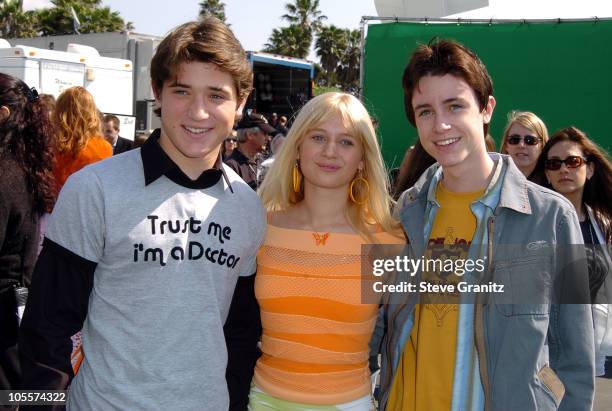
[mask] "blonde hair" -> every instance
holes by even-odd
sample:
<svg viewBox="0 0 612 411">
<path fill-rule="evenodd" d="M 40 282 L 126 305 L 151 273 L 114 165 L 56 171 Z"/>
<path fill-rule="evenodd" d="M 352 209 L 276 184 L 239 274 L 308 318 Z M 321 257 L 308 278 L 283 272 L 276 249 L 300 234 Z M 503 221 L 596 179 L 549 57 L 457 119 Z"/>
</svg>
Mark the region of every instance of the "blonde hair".
<svg viewBox="0 0 612 411">
<path fill-rule="evenodd" d="M 399 223 L 393 219 L 390 212 L 393 201 L 388 193 L 389 182 L 374 129 L 367 111 L 358 99 L 347 93 L 328 92 L 313 98 L 300 111 L 291 128 L 259 190 L 263 203 L 268 211 L 283 211 L 302 201 L 304 196 L 303 185 L 298 193 L 293 190 L 292 171 L 297 159 L 299 147 L 307 133 L 332 117 L 340 115 L 345 126 L 352 136 L 360 140 L 363 148 L 363 177 L 369 182 L 369 195 L 362 184 L 355 184 L 353 189 L 356 198 L 361 199 L 367 195 L 367 200 L 363 206 L 350 201 L 346 214 L 349 224 L 363 237 L 368 241 L 375 242 L 369 226 L 378 225 L 386 232 L 399 234 Z"/>
<path fill-rule="evenodd" d="M 58 152 L 64 154 L 76 155 L 79 151 L 83 149 L 89 140 L 94 137 L 101 137 L 101 118 L 93 97 L 85 88 L 79 86 L 69 88 L 62 92 L 57 100 L 55 109 L 53 113 L 54 123 L 57 129 Z"/>
<path fill-rule="evenodd" d="M 508 122 L 503 134 L 502 144 L 500 152 L 503 154 L 508 154 L 507 149 L 507 140 L 509 136 L 510 127 L 516 123 L 530 130 L 536 134 L 536 136 L 542 138 L 540 148 L 543 148 L 549 137 L 547 128 L 545 124 L 538 116 L 531 112 L 523 111 L 513 111 L 508 114 Z"/>
</svg>

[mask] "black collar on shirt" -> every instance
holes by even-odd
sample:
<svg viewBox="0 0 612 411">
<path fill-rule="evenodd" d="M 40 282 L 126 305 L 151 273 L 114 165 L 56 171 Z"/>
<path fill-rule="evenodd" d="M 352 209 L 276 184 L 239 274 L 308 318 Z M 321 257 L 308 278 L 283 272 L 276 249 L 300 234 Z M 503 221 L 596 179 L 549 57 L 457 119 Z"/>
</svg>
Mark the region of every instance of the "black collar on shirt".
<svg viewBox="0 0 612 411">
<path fill-rule="evenodd" d="M 233 191 L 230 182 L 223 168 L 220 155 L 211 169 L 206 170 L 195 180 L 191 180 L 165 152 L 159 144 L 159 139 L 161 135 L 160 129 L 153 130 L 153 132 L 141 147 L 141 156 L 143 165 L 145 181 L 145 185 L 148 185 L 155 181 L 163 175 L 175 183 L 187 188 L 196 189 L 205 189 L 215 185 L 222 176 L 233 194 Z"/>
</svg>

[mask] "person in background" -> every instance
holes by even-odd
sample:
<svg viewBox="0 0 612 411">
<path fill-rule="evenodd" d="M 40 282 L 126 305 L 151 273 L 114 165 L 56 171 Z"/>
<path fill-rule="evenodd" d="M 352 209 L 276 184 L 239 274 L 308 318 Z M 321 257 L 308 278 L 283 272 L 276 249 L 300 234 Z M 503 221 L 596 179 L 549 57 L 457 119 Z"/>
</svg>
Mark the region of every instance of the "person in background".
<svg viewBox="0 0 612 411">
<path fill-rule="evenodd" d="M 273 112 L 270 117 L 269 122 L 269 123 L 272 127 L 276 128 L 278 124 L 278 116 L 276 112 Z"/>
<path fill-rule="evenodd" d="M 237 138 L 237 132 L 233 129 L 231 135 L 226 138 L 221 148 L 221 153 L 223 162 L 224 161 L 230 157 L 233 152 L 237 147 L 238 146 L 236 136 Z"/>
<path fill-rule="evenodd" d="M 286 136 L 287 135 L 289 130 L 287 126 L 287 122 L 288 120 L 286 116 L 282 115 L 279 119 L 278 123 L 276 127 L 277 132 L 282 134 Z"/>
<path fill-rule="evenodd" d="M 508 122 L 504 131 L 502 140 L 501 153 L 510 155 L 518 168 L 528 179 L 537 183 L 541 183 L 541 181 L 534 181 L 533 171 L 535 170 L 538 159 L 544 145 L 548 140 L 548 131 L 546 125 L 538 116 L 531 112 L 521 111 L 513 111 L 508 114 Z"/>
<path fill-rule="evenodd" d="M 496 152 L 497 150 L 495 141 L 492 136 L 488 133 L 487 133 L 485 137 L 485 143 L 487 151 L 488 152 Z"/>
<path fill-rule="evenodd" d="M 257 189 L 257 171 L 259 166 L 255 157 L 264 151 L 268 142 L 268 134 L 275 132 L 274 128 L 270 126 L 264 116 L 252 113 L 243 116 L 236 126 L 238 146 L 224 162 L 231 168 L 250 186 L 255 190 Z"/>
<path fill-rule="evenodd" d="M 20 372 L 17 347 L 18 329 L 20 313 L 17 302 L 17 293 L 22 294 L 24 288 L 30 286 L 31 276 L 37 254 L 38 236 L 37 224 L 41 215 L 51 210 L 54 202 L 54 182 L 52 168 L 55 145 L 55 134 L 49 118 L 46 105 L 41 101 L 36 90 L 30 88 L 21 80 L 0 72 L 0 390 L 14 390 L 20 387 Z M 5 409 L 1 404 L 0 409 Z"/>
<path fill-rule="evenodd" d="M 258 270 L 255 282 L 255 290 L 261 311 L 263 331 L 261 348 L 263 353 L 256 365 L 250 396 L 249 409 L 254 411 L 274 409 L 281 410 L 309 410 L 313 409 L 369 411 L 374 409 L 368 365 L 369 344 L 378 311 L 378 304 L 361 304 L 360 256 L 362 244 L 383 243 L 400 244 L 404 241 L 398 224 L 390 215 L 391 200 L 388 194 L 388 182 L 378 143 L 367 111 L 359 100 L 346 93 L 324 93 L 309 101 L 300 111 L 259 191 L 268 213 L 267 234 L 258 254 Z"/>
<path fill-rule="evenodd" d="M 279 133 L 271 140 L 270 145 L 270 149 L 271 155 L 267 159 L 263 161 L 260 165 L 258 176 L 258 184 L 260 185 L 265 177 L 268 171 L 272 165 L 275 159 L 275 157 L 278 153 L 286 138 L 284 135 Z"/>
<path fill-rule="evenodd" d="M 132 149 L 133 147 L 133 142 L 123 137 L 119 136 L 120 130 L 120 121 L 118 117 L 112 114 L 108 114 L 103 116 L 102 121 L 103 133 L 106 140 L 113 148 L 113 155 L 119 154 Z"/>
<path fill-rule="evenodd" d="M 62 92 L 56 101 L 56 108 L 53 114 L 53 123 L 57 131 L 57 155 L 54 167 L 54 173 L 59 191 L 69 176 L 85 166 L 112 156 L 112 147 L 102 136 L 101 121 L 93 96 L 83 87 L 78 86 L 69 88 Z"/>
<path fill-rule="evenodd" d="M 435 159 L 424 150 L 422 145 L 418 139 L 414 145 L 409 147 L 406 151 L 403 159 L 400 165 L 393 191 L 393 196 L 396 201 L 404 191 L 413 186 L 426 169 L 436 162 Z"/>
<path fill-rule="evenodd" d="M 607 373 L 605 367 L 605 355 L 612 356 L 612 313 L 609 308 L 612 301 L 611 258 L 608 248 L 612 242 L 612 166 L 606 152 L 599 147 L 582 131 L 574 127 L 568 127 L 555 132 L 545 145 L 538 163 L 538 169 L 543 170 L 548 186 L 564 196 L 572 203 L 577 213 L 584 242 L 587 247 L 589 263 L 589 283 L 595 329 L 596 375 L 606 375 L 612 377 L 612 363 L 609 363 Z"/>
<path fill-rule="evenodd" d="M 133 148 L 140 148 L 146 141 L 150 135 L 150 133 L 136 133 L 133 144 Z"/>
<path fill-rule="evenodd" d="M 40 101 L 44 106 L 51 122 L 53 118 L 53 113 L 55 109 L 56 105 L 56 100 L 54 96 L 50 94 L 39 94 Z M 37 255 L 39 254 L 42 247 L 42 243 L 44 238 L 44 234 L 48 223 L 48 218 L 50 214 L 51 209 L 49 209 L 48 212 L 43 213 L 40 217 L 39 222 L 39 243 Z"/>
<path fill-rule="evenodd" d="M 40 94 L 39 97 L 40 99 L 42 104 L 46 107 L 49 118 L 52 118 L 56 103 L 56 100 L 54 96 L 50 94 Z"/>
</svg>

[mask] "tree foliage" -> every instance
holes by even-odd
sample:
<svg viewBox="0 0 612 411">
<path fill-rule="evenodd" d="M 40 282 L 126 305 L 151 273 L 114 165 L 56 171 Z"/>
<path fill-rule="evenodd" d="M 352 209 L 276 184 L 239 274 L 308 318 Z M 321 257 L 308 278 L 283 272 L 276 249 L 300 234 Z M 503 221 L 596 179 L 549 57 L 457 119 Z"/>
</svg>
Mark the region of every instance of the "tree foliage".
<svg viewBox="0 0 612 411">
<path fill-rule="evenodd" d="M 43 9 L 39 11 L 39 20 L 41 35 L 76 34 L 74 20 L 72 12 L 73 9 L 79 20 L 80 24 L 77 30 L 81 33 L 112 32 L 126 30 L 128 27 L 117 11 L 113 11 L 108 7 L 102 7 L 102 0 L 51 0 L 55 7 L 47 9 Z"/>
<path fill-rule="evenodd" d="M 314 38 L 315 40 L 315 51 L 320 61 L 320 67 L 317 71 L 316 81 L 319 86 L 332 87 L 341 86 L 344 90 L 353 91 L 358 87 L 360 63 L 360 30 L 343 29 L 333 25 L 325 26 L 324 21 L 328 18 L 319 10 L 319 0 L 293 0 L 284 6 L 286 13 L 282 15 L 282 19 L 288 22 L 289 27 L 274 28 L 262 51 L 299 58 L 307 58 Z M 124 21 L 118 13 L 103 5 L 103 0 L 52 0 L 53 8 L 22 12 L 20 0 L 0 0 L 0 36 L 5 38 L 30 37 L 45 35 L 75 34 L 75 26 L 72 12 L 73 8 L 80 22 L 79 33 L 87 33 L 132 30 L 132 23 Z M 200 8 L 199 16 L 212 15 L 226 23 L 225 4 L 222 0 L 203 0 L 199 2 Z"/>
<path fill-rule="evenodd" d="M 286 13 L 281 17 L 290 23 L 289 27 L 285 27 L 274 29 L 268 40 L 263 51 L 295 57 L 304 58 L 308 56 L 314 33 L 317 33 L 322 23 L 327 17 L 323 15 L 319 9 L 319 0 L 294 0 L 294 2 L 285 4 Z"/>
<path fill-rule="evenodd" d="M 36 13 L 33 11 L 29 11 L 23 12 L 21 8 L 21 2 L 18 0 L 5 0 L 0 2 L 0 37 L 4 38 L 23 37 L 32 37 L 37 35 L 36 18 Z"/>
<path fill-rule="evenodd" d="M 202 17 L 209 15 L 211 15 L 217 18 L 223 22 L 227 24 L 226 20 L 225 7 L 225 3 L 219 0 L 204 0 L 199 3 L 200 9 L 199 16 Z"/>
<path fill-rule="evenodd" d="M 338 78 L 343 88 L 348 91 L 349 90 L 353 91 L 358 89 L 359 85 L 360 62 L 361 54 L 360 44 L 361 42 L 361 34 L 359 29 L 351 30 L 345 29 L 346 39 L 346 47 L 340 61 L 340 66 L 338 70 Z"/>
<path fill-rule="evenodd" d="M 308 55 L 310 47 L 310 42 L 302 29 L 298 26 L 293 25 L 288 27 L 283 27 L 278 29 L 274 29 L 270 37 L 264 47 L 263 51 L 276 54 L 305 59 Z"/>
<path fill-rule="evenodd" d="M 339 86 L 348 91 L 354 91 L 358 88 L 359 74 L 360 48 L 360 31 L 340 28 L 333 25 L 325 26 L 324 21 L 328 18 L 319 10 L 319 0 L 295 0 L 285 4 L 286 13 L 281 18 L 290 23 L 289 27 L 274 28 L 262 51 L 300 58 L 307 58 L 312 42 L 315 37 L 315 51 L 320 61 L 320 65 L 316 71 L 315 80 L 319 86 L 332 87 Z"/>
<path fill-rule="evenodd" d="M 288 13 L 283 15 L 282 18 L 288 21 L 292 25 L 296 25 L 302 28 L 305 32 L 316 33 L 322 27 L 323 21 L 328 18 L 319 10 L 319 0 L 294 0 L 294 3 L 288 3 L 284 5 Z"/>
<path fill-rule="evenodd" d="M 345 30 L 339 28 L 333 25 L 321 28 L 317 37 L 315 44 L 316 55 L 319 57 L 324 74 L 326 85 L 330 86 L 336 82 L 336 70 L 340 62 L 343 53 L 347 45 L 346 39 L 347 41 Z"/>
<path fill-rule="evenodd" d="M 356 30 L 342 29 L 332 25 L 330 26 L 322 27 L 317 37 L 315 44 L 315 50 L 321 62 L 322 72 L 318 80 L 320 85 L 331 87 L 335 86 L 339 84 L 342 88 L 348 91 L 354 91 L 358 87 L 360 63 L 360 31 Z"/>
<path fill-rule="evenodd" d="M 109 7 L 103 7 L 102 0 L 52 0 L 53 7 L 44 9 L 22 12 L 20 1 L 16 0 L 5 0 L 0 5 L 0 32 L 3 37 L 33 37 L 39 35 L 51 35 L 76 34 L 75 28 L 81 33 L 112 32 L 130 30 L 134 28 L 131 22 L 126 23 L 116 11 L 112 11 Z M 80 23 L 76 26 L 73 14 L 73 9 Z"/>
<path fill-rule="evenodd" d="M 304 37 L 299 41 L 308 44 L 307 49 L 310 49 L 314 35 L 318 33 L 324 22 L 327 18 L 319 9 L 319 0 L 294 0 L 294 3 L 286 3 L 285 6 L 287 13 L 281 16 L 282 18 L 290 23 L 290 27 L 296 27 L 296 32 Z"/>
</svg>

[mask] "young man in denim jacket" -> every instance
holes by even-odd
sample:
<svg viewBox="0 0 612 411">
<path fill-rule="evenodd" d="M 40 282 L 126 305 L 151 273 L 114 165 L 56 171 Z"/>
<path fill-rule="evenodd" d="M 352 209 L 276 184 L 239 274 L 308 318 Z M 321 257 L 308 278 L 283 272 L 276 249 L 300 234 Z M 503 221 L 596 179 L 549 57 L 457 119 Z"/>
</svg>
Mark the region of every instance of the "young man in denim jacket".
<svg viewBox="0 0 612 411">
<path fill-rule="evenodd" d="M 417 183 L 400 197 L 397 211 L 407 236 L 413 258 L 432 257 L 431 246 L 454 247 L 461 257 L 485 263 L 482 272 L 469 272 L 459 280 L 467 283 L 496 284 L 503 292 L 455 294 L 457 304 L 426 304 L 422 293 L 387 294 L 384 315 L 386 333 L 382 345 L 380 410 L 556 410 L 591 410 L 594 386 L 593 330 L 590 310 L 588 300 L 588 283 L 579 248 L 568 246 L 582 243 L 580 227 L 572 205 L 559 195 L 527 181 L 509 157 L 486 152 L 485 139 L 495 106 L 491 80 L 484 65 L 472 51 L 455 42 L 439 40 L 417 48 L 404 72 L 403 80 L 406 114 L 417 130 L 422 147 L 438 162 L 425 172 Z M 412 280 L 420 281 L 430 273 L 420 272 Z"/>
</svg>

